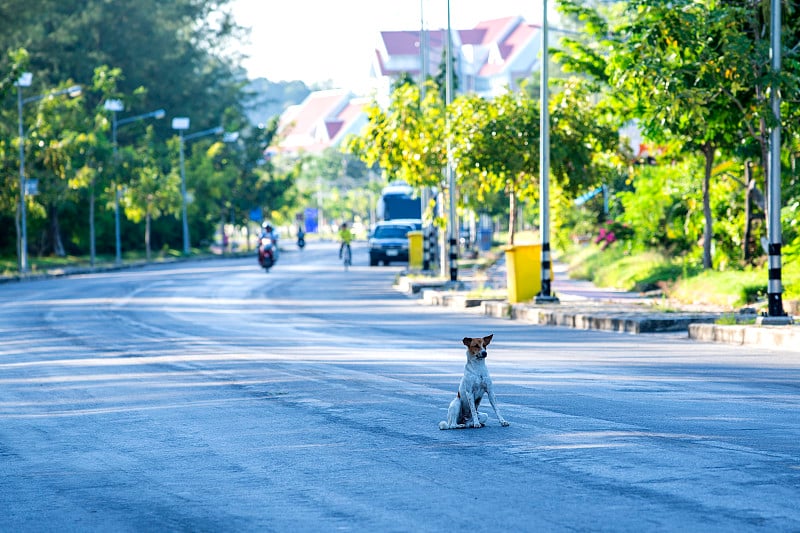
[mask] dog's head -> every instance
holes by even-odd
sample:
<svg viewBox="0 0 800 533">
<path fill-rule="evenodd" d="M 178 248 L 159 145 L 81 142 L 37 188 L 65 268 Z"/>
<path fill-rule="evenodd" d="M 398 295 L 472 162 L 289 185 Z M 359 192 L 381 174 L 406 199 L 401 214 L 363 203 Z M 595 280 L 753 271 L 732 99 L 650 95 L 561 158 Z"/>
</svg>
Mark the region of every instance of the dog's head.
<svg viewBox="0 0 800 533">
<path fill-rule="evenodd" d="M 486 349 L 493 337 L 493 333 L 487 336 L 474 338 L 466 337 L 462 339 L 463 344 L 467 347 L 468 356 L 482 359 L 487 357 L 487 353 Z"/>
</svg>

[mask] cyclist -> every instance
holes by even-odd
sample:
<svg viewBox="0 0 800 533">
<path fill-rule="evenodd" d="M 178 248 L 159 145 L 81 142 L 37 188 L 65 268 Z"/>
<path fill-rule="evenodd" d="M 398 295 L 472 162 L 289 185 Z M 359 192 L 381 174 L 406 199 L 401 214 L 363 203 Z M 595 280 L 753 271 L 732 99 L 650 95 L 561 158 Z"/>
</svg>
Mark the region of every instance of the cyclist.
<svg viewBox="0 0 800 533">
<path fill-rule="evenodd" d="M 339 229 L 339 237 L 341 241 L 339 252 L 339 258 L 342 258 L 343 251 L 346 245 L 350 249 L 350 244 L 354 237 L 346 222 L 343 222 Z"/>
</svg>

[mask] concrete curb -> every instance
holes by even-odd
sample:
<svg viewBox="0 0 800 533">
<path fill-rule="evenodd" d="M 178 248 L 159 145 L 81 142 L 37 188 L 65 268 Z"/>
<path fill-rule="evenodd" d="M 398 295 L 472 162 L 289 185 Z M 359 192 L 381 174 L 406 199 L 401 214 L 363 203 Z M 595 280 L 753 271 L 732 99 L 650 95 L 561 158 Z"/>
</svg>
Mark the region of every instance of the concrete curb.
<svg viewBox="0 0 800 533">
<path fill-rule="evenodd" d="M 394 288 L 412 297 L 418 297 L 424 305 L 441 306 L 473 312 L 493 317 L 524 321 L 534 325 L 554 326 L 635 334 L 686 332 L 688 338 L 699 341 L 753 346 L 792 352 L 800 352 L 800 325 L 777 326 L 741 325 L 719 325 L 715 323 L 725 312 L 663 312 L 642 304 L 587 300 L 570 301 L 552 305 L 511 304 L 504 300 L 469 297 L 467 291 L 438 290 L 444 286 L 444 282 L 411 280 L 401 277 Z M 735 316 L 743 320 L 753 318 L 751 314 Z"/>
<path fill-rule="evenodd" d="M 148 262 L 144 260 L 128 261 L 121 264 L 105 263 L 93 266 L 88 265 L 51 268 L 9 276 L 0 276 L 0 283 L 13 283 L 27 281 L 38 281 L 46 279 L 57 278 L 87 274 L 101 274 L 107 272 L 115 272 L 121 270 L 128 270 L 150 266 L 165 265 L 175 263 L 184 263 L 194 261 L 207 261 L 221 259 L 234 259 L 242 257 L 255 257 L 255 250 L 246 252 L 236 252 L 225 254 L 199 254 L 186 257 L 163 257 Z M 283 248 L 279 248 L 282 254 L 284 252 Z"/>
<path fill-rule="evenodd" d="M 197 255 L 186 257 L 176 257 L 162 258 L 148 262 L 144 260 L 125 262 L 121 264 L 105 264 L 93 266 L 61 267 L 48 269 L 41 271 L 31 272 L 21 275 L 17 274 L 12 276 L 0 276 L 0 284 L 5 283 L 35 281 L 75 275 L 93 274 L 163 265 L 185 262 L 236 258 L 254 256 L 254 252 L 242 252 L 223 255 L 212 254 Z"/>
<path fill-rule="evenodd" d="M 506 302 L 484 302 L 483 307 L 485 315 L 497 317 L 506 317 L 538 325 L 570 327 L 576 329 L 609 331 L 634 334 L 676 332 L 685 332 L 692 323 L 713 323 L 720 315 L 713 313 L 659 313 L 646 308 L 625 310 L 620 309 L 604 311 L 581 305 L 568 307 L 547 307 L 522 304 L 511 305 Z"/>
<path fill-rule="evenodd" d="M 655 311 L 643 306 L 627 306 L 618 304 L 590 302 L 581 303 L 557 304 L 550 306 L 539 306 L 528 304 L 511 304 L 504 300 L 472 298 L 468 297 L 466 292 L 441 291 L 433 289 L 421 289 L 421 299 L 424 304 L 448 307 L 457 309 L 480 308 L 479 312 L 488 316 L 525 321 L 532 324 L 630 333 L 634 334 L 668 332 L 687 332 L 690 324 L 697 323 L 711 324 L 720 317 L 720 313 L 668 313 Z"/>
<path fill-rule="evenodd" d="M 688 330 L 688 338 L 700 341 L 723 343 L 737 345 L 757 345 L 761 347 L 770 348 L 800 353 L 800 326 L 796 325 L 786 326 L 727 325 L 705 324 L 690 324 Z"/>
</svg>

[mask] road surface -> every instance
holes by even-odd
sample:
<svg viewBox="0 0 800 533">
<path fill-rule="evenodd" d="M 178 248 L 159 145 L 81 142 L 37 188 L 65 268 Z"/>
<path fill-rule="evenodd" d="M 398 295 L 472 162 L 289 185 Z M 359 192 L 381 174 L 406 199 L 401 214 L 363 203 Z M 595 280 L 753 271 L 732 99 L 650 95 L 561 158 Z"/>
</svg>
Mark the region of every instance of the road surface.
<svg viewBox="0 0 800 533">
<path fill-rule="evenodd" d="M 261 272 L 253 258 L 190 262 L 0 286 L 0 531 L 663 531 L 800 531 L 800 359 L 763 350 L 698 343 L 672 336 L 640 336 L 536 326 L 422 305 L 390 288 L 401 267 L 369 267 L 364 245 L 354 247 L 354 266 L 345 273 L 334 244 L 309 243 L 303 252 L 287 249 L 272 272 Z M 482 429 L 439 431 L 466 362 L 461 337 L 494 334 L 488 359 L 501 411 L 511 425 L 501 428 L 486 401 L 489 423 Z"/>
</svg>

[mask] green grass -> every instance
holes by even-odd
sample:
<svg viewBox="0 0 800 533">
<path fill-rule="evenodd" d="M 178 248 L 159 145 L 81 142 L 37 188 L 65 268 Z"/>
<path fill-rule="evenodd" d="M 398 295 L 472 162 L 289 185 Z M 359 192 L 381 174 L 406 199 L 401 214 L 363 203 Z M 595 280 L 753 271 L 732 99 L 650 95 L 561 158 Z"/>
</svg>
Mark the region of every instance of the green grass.
<svg viewBox="0 0 800 533">
<path fill-rule="evenodd" d="M 766 297 L 768 276 L 766 271 L 745 270 L 747 271 L 706 271 L 694 276 L 679 280 L 669 291 L 669 296 L 685 303 L 702 303 L 731 308 L 739 307 L 757 302 Z"/>
<path fill-rule="evenodd" d="M 481 287 L 469 291 L 466 296 L 472 299 L 503 299 L 507 298 L 507 289 L 492 289 Z"/>
<path fill-rule="evenodd" d="M 638 292 L 644 292 L 659 289 L 664 289 L 666 285 L 682 277 L 693 274 L 697 271 L 683 262 L 673 261 L 656 252 L 646 252 L 629 255 L 620 247 L 613 247 L 603 250 L 596 246 L 588 246 L 565 256 L 572 277 L 590 280 L 599 286 Z"/>
<path fill-rule="evenodd" d="M 767 290 L 768 274 L 766 266 L 724 271 L 707 271 L 679 259 L 671 259 L 653 251 L 627 255 L 621 247 L 613 247 L 603 250 L 596 246 L 588 246 L 568 252 L 559 258 L 570 266 L 570 276 L 582 279 L 587 279 L 602 287 L 610 287 L 639 292 L 662 289 L 667 297 L 679 303 L 712 305 L 732 309 L 748 305 L 763 304 Z M 782 281 L 784 289 L 783 301 L 800 299 L 800 255 L 786 255 L 783 262 Z"/>
<path fill-rule="evenodd" d="M 736 325 L 737 321 L 735 315 L 732 313 L 723 313 L 716 321 L 715 319 L 715 324 L 720 325 Z"/>
</svg>

